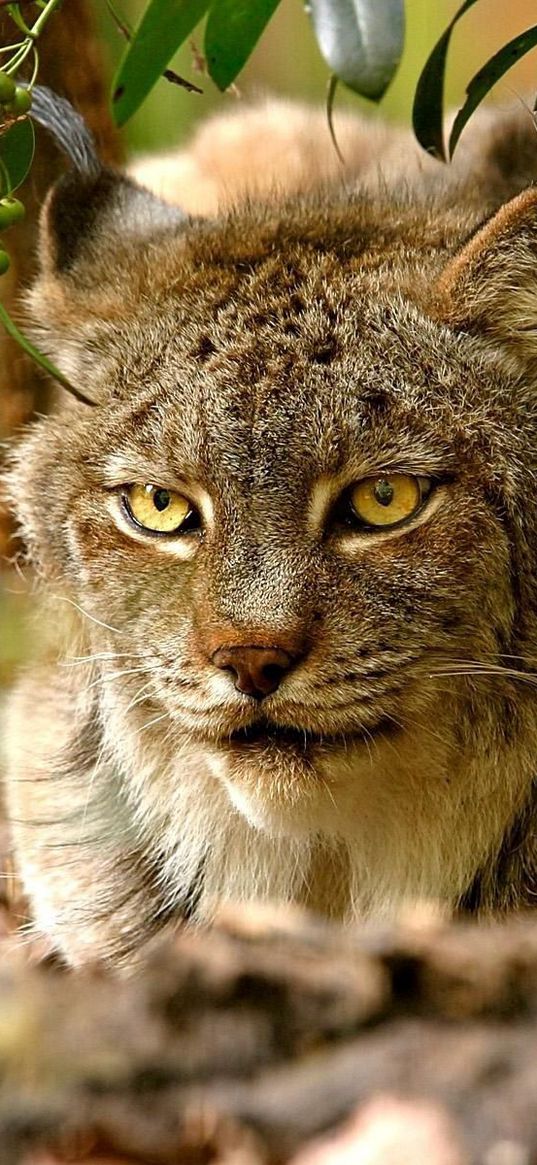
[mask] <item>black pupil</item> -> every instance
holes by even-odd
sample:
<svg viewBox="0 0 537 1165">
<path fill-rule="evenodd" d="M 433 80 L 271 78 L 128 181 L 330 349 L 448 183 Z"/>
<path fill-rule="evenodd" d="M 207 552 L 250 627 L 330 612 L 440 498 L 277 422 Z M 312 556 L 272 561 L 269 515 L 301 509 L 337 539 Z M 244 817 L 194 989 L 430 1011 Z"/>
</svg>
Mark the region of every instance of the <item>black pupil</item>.
<svg viewBox="0 0 537 1165">
<path fill-rule="evenodd" d="M 394 487 L 386 480 L 380 480 L 375 484 L 374 491 L 375 500 L 382 506 L 389 506 L 393 500 L 394 494 Z"/>
<path fill-rule="evenodd" d="M 154 491 L 152 500 L 156 509 L 160 512 L 164 511 L 169 506 L 171 498 L 170 497 L 170 493 L 164 489 L 158 489 Z"/>
</svg>

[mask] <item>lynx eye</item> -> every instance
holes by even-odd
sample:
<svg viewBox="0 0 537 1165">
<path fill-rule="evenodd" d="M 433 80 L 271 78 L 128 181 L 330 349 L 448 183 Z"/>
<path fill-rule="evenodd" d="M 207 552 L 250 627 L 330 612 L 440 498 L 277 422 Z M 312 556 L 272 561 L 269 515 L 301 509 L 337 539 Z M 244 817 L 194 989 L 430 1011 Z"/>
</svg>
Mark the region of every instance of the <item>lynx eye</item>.
<svg viewBox="0 0 537 1165">
<path fill-rule="evenodd" d="M 189 500 L 180 493 L 152 484 L 134 484 L 127 487 L 123 494 L 123 504 L 130 519 L 139 527 L 152 533 L 165 534 L 177 534 L 199 527 L 199 516 Z"/>
<path fill-rule="evenodd" d="M 385 529 L 402 523 L 415 515 L 432 489 L 431 479 L 398 473 L 366 478 L 352 486 L 347 495 L 350 520 L 368 529 Z"/>
</svg>

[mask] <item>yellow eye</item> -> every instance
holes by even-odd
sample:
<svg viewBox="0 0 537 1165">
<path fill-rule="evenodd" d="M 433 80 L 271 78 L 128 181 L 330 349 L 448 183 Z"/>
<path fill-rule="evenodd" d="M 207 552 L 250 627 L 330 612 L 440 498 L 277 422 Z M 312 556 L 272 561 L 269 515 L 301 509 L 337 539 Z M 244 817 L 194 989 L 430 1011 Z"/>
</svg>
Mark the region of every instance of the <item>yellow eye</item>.
<svg viewBox="0 0 537 1165">
<path fill-rule="evenodd" d="M 151 484 L 133 484 L 128 487 L 123 495 L 125 506 L 129 515 L 137 525 L 148 531 L 163 534 L 177 533 L 197 527 L 200 521 L 192 521 L 197 518 L 197 513 L 189 500 L 179 493 Z"/>
<path fill-rule="evenodd" d="M 398 473 L 367 478 L 354 485 L 349 492 L 348 496 L 353 514 L 363 525 L 372 528 L 387 528 L 402 522 L 415 514 L 430 491 L 432 484 L 429 479 Z"/>
</svg>

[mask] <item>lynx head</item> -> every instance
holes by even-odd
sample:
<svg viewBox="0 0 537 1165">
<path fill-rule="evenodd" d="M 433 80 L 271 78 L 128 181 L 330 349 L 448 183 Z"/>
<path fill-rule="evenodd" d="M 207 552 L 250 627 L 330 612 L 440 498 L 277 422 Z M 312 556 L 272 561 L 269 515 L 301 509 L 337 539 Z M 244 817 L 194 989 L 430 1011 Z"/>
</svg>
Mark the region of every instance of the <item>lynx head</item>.
<svg viewBox="0 0 537 1165">
<path fill-rule="evenodd" d="M 442 192 L 413 201 L 385 192 L 383 199 L 335 194 L 244 208 L 215 221 L 189 220 L 123 177 L 103 172 L 86 179 L 67 177 L 51 194 L 44 212 L 40 276 L 28 299 L 37 340 L 94 407 L 67 400 L 26 438 L 11 476 L 11 491 L 33 559 L 51 591 L 69 597 L 90 617 L 83 622 L 95 670 L 94 696 L 108 746 L 119 757 L 144 829 L 158 833 L 170 864 L 182 845 L 187 798 L 196 800 L 196 845 L 204 858 L 239 821 L 275 845 L 291 883 L 298 847 L 342 847 L 355 874 L 352 893 L 367 904 L 376 898 L 375 874 L 395 855 L 383 882 L 458 896 L 499 837 L 530 781 L 529 742 L 536 716 L 515 673 L 535 648 L 536 413 L 535 409 L 537 198 L 533 191 L 517 198 L 483 226 L 478 211 L 450 210 Z"/>
</svg>

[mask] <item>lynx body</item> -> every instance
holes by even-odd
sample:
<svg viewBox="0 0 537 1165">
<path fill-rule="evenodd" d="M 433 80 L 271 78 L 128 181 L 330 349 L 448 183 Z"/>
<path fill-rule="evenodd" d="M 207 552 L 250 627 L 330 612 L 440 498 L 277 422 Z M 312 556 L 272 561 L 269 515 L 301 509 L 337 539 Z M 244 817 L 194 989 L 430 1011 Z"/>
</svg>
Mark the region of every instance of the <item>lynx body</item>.
<svg viewBox="0 0 537 1165">
<path fill-rule="evenodd" d="M 537 887 L 534 778 L 537 770 L 537 703 L 532 672 L 537 656 L 537 337 L 537 138 L 526 112 L 484 117 L 452 170 L 424 157 L 405 135 L 349 118 L 344 127 L 347 169 L 340 177 L 320 120 L 318 154 L 311 159 L 312 122 L 304 111 L 273 113 L 263 176 L 244 161 L 257 113 L 212 127 L 214 150 L 226 156 L 225 178 L 205 160 L 203 206 L 212 216 L 194 218 L 114 172 L 69 174 L 51 193 L 43 213 L 40 276 L 28 296 L 35 337 L 93 406 L 67 399 L 29 431 L 15 454 L 7 485 L 42 589 L 43 649 L 22 678 L 8 708 L 8 797 L 17 863 L 37 927 L 74 964 L 96 956 L 128 961 L 157 928 L 185 918 L 209 919 L 222 901 L 257 899 L 301 902 L 332 918 L 390 917 L 406 902 L 429 896 L 452 909 L 496 913 L 532 905 Z M 190 177 L 183 204 L 194 210 L 201 162 L 196 147 L 177 161 Z M 283 133 L 300 165 L 277 176 Z"/>
</svg>

